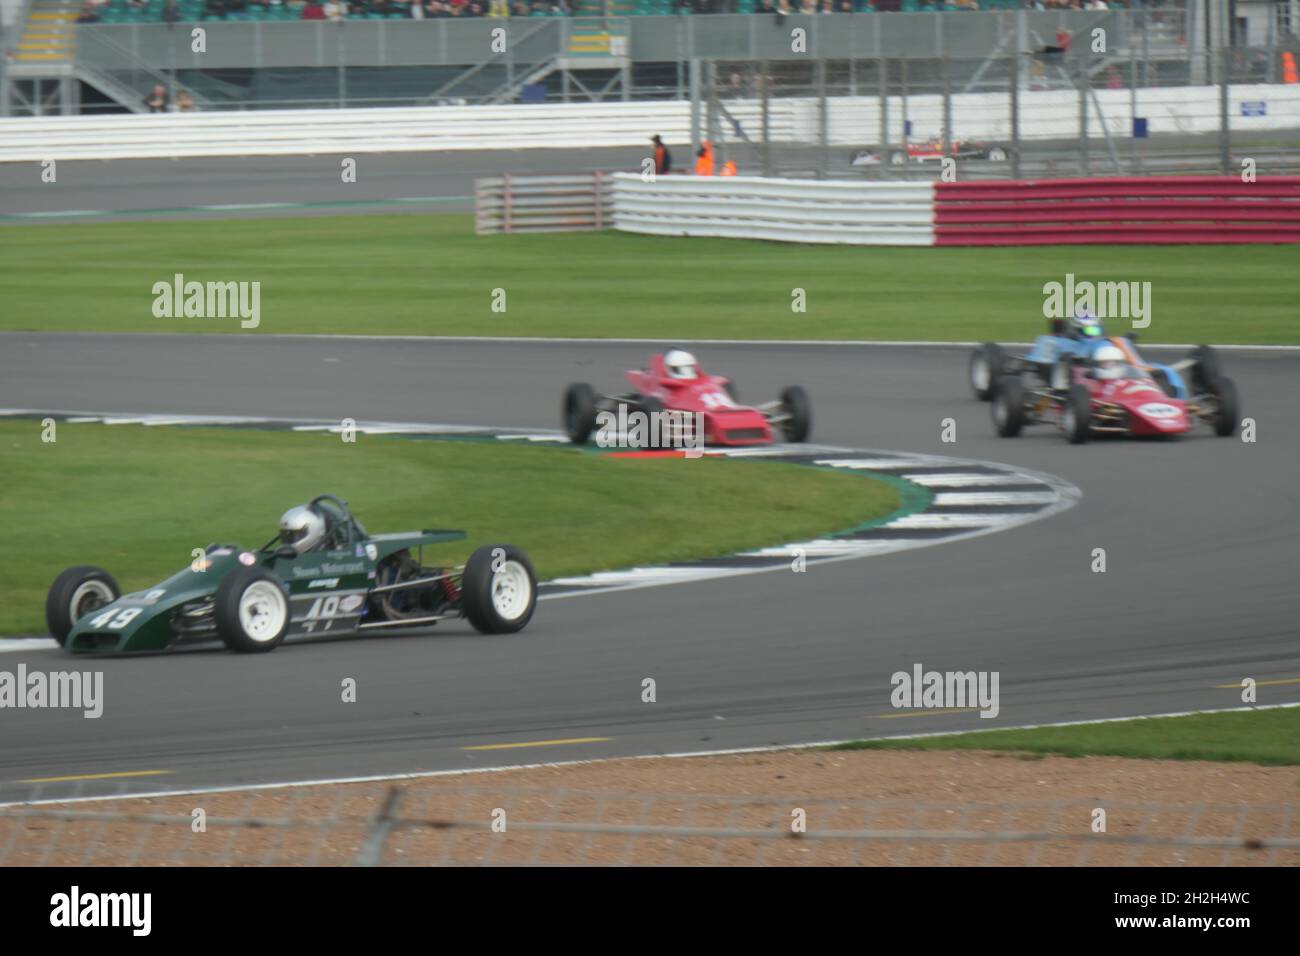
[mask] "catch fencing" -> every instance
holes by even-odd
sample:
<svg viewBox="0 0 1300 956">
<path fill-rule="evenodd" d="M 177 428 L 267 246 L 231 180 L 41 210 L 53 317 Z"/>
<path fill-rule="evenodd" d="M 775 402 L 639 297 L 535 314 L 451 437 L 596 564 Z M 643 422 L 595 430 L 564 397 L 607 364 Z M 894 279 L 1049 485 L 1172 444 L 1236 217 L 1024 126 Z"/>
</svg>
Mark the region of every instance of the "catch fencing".
<svg viewBox="0 0 1300 956">
<path fill-rule="evenodd" d="M 309 865 L 677 865 L 751 866 L 772 865 L 931 865 L 1200 866 L 1300 864 L 1299 806 L 1183 804 L 1085 799 L 979 802 L 864 799 L 794 799 L 789 797 L 609 792 L 535 787 L 443 786 L 432 789 L 365 784 L 68 804 L 0 807 L 0 866 Z M 1098 830 L 1098 808 L 1105 810 L 1104 827 Z"/>
<path fill-rule="evenodd" d="M 1190 244 L 1300 243 L 1300 178 L 1277 177 L 1244 182 L 1240 177 L 1193 177 L 1086 179 L 1004 182 L 938 183 L 934 195 L 935 245 L 1145 244 L 1150 243 Z"/>
</svg>

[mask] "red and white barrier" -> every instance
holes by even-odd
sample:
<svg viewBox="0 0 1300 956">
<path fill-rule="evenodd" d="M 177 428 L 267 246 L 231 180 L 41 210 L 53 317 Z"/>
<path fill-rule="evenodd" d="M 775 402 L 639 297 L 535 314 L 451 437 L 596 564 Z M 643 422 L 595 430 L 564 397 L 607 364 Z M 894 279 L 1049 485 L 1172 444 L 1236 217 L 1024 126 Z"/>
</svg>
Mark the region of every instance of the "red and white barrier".
<svg viewBox="0 0 1300 956">
<path fill-rule="evenodd" d="M 663 235 L 750 238 L 793 242 L 868 245 L 1014 246 L 1019 245 L 1300 243 L 1300 177 L 1270 177 L 1251 182 L 1224 176 L 1076 179 L 946 183 L 855 183 L 734 177 L 672 176 L 648 182 L 633 174 L 614 174 L 613 217 L 615 229 Z"/>
</svg>

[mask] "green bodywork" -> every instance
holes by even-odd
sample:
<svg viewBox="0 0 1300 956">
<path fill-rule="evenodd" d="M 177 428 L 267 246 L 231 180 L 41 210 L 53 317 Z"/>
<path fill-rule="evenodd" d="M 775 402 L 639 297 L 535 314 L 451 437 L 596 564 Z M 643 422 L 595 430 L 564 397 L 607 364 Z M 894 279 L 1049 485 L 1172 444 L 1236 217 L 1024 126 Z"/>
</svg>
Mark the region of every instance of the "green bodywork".
<svg viewBox="0 0 1300 956">
<path fill-rule="evenodd" d="M 253 551 L 229 544 L 212 545 L 188 567 L 150 588 L 124 595 L 78 619 L 64 642 L 64 650 L 77 654 L 114 654 L 165 650 L 188 637 L 178 624 L 187 610 L 197 612 L 209 605 L 224 577 L 242 566 L 258 565 L 278 576 L 290 600 L 291 619 L 287 636 L 328 632 L 334 636 L 356 632 L 368 609 L 367 595 L 376 582 L 376 568 L 387 558 L 405 549 L 417 553 L 420 546 L 465 539 L 465 532 L 456 530 L 426 530 L 417 532 L 357 536 L 344 548 L 311 552 L 291 558 L 277 556 L 275 550 Z M 321 599 L 332 600 L 335 608 L 342 602 L 345 609 L 323 621 L 318 614 Z M 215 634 L 201 634 L 195 640 L 215 640 Z"/>
</svg>

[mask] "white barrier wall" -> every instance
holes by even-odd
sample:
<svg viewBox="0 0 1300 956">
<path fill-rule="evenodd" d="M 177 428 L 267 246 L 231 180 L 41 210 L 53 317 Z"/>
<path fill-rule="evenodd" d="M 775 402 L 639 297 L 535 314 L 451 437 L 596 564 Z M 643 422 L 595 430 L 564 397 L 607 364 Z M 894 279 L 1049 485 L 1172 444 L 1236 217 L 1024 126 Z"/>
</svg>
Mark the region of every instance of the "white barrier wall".
<svg viewBox="0 0 1300 956">
<path fill-rule="evenodd" d="M 46 117 L 0 120 L 0 161 L 21 161 L 208 156 L 644 146 L 655 132 L 676 147 L 679 162 L 689 163 L 690 105 L 685 102 L 608 103 L 422 107 L 418 108 L 225 112 L 183 114 Z M 1149 119 L 1152 133 L 1211 132 L 1218 129 L 1218 89 L 1213 87 L 1155 88 L 1139 91 L 1138 112 Z M 1230 91 L 1233 133 L 1300 127 L 1300 85 L 1236 86 Z M 1076 92 L 1067 91 L 1028 91 L 1022 94 L 1021 137 L 1026 140 L 1075 137 L 1078 129 Z M 1008 98 L 1003 94 L 962 94 L 954 97 L 952 137 L 1003 140 L 1009 138 Z M 829 101 L 832 145 L 867 145 L 879 142 L 879 101 L 871 97 L 842 97 Z M 818 142 L 818 109 L 814 99 L 772 100 L 770 119 L 773 141 L 810 144 Z M 943 118 L 939 96 L 916 96 L 906 102 L 915 140 L 939 134 Z M 1128 91 L 1100 90 L 1096 92 L 1111 132 L 1127 136 L 1130 122 Z M 752 141 L 761 139 L 761 105 L 752 99 L 725 102 Z M 890 98 L 891 143 L 900 143 L 901 100 Z M 1263 115 L 1241 116 L 1242 102 L 1264 103 Z M 1094 115 L 1090 125 L 1091 135 L 1102 135 Z"/>
<path fill-rule="evenodd" d="M 0 161 L 23 161 L 126 158 L 515 149 L 555 147 L 572 148 L 642 145 L 651 156 L 650 136 L 657 133 L 676 146 L 680 161 L 689 161 L 690 104 L 686 102 L 618 103 L 422 107 L 418 108 L 266 111 L 25 118 L 0 120 Z M 794 136 L 794 104 L 789 102 L 771 110 L 773 136 L 786 141 Z M 762 128 L 757 102 L 737 107 L 737 116 L 748 129 Z"/>
<path fill-rule="evenodd" d="M 934 241 L 934 189 L 932 184 L 835 182 L 744 177 L 663 176 L 647 183 L 637 174 L 621 173 L 613 175 L 613 220 L 616 230 L 660 235 L 747 238 L 810 243 L 838 243 L 868 245 L 932 245 Z"/>
</svg>

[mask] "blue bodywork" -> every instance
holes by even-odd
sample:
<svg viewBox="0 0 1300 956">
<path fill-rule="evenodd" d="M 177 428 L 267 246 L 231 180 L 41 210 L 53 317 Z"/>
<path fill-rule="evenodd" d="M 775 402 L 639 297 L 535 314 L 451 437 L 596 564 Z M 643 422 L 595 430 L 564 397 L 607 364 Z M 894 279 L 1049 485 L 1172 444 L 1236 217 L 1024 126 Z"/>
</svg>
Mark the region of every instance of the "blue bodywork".
<svg viewBox="0 0 1300 956">
<path fill-rule="evenodd" d="M 1104 345 L 1114 344 L 1114 338 L 1103 336 L 1081 338 L 1059 335 L 1042 335 L 1037 338 L 1029 352 L 1024 357 L 1024 361 L 1044 365 L 1050 365 L 1061 359 L 1071 358 L 1090 359 L 1094 351 Z M 1114 337 L 1122 339 L 1132 354 L 1139 357 L 1142 366 L 1150 370 L 1160 370 L 1166 377 L 1177 398 L 1187 400 L 1191 397 L 1189 388 L 1179 371 L 1168 365 L 1151 361 L 1141 356 L 1132 340 L 1125 337 Z"/>
</svg>

